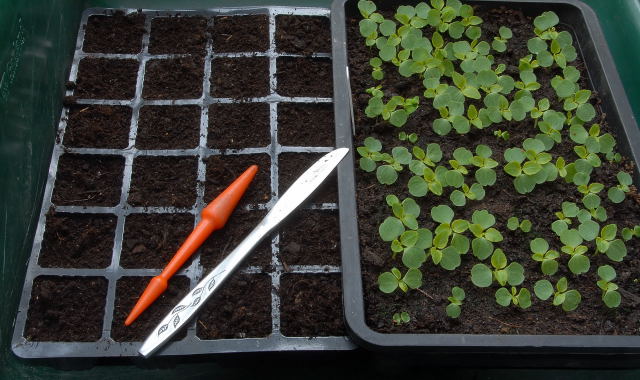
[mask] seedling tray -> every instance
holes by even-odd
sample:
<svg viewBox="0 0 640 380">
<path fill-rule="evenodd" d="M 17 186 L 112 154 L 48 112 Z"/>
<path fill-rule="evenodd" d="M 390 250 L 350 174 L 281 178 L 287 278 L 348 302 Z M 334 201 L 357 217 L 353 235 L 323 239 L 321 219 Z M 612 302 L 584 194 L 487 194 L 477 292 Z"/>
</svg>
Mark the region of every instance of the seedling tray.
<svg viewBox="0 0 640 380">
<path fill-rule="evenodd" d="M 637 361 L 632 360 L 640 357 L 640 337 L 607 335 L 532 335 L 380 333 L 367 324 L 365 312 L 364 286 L 373 289 L 373 284 L 363 284 L 358 222 L 353 216 L 357 214 L 355 175 L 357 155 L 352 154 L 339 168 L 340 184 L 340 215 L 345 317 L 350 336 L 360 346 L 376 350 L 400 350 L 427 353 L 438 358 L 438 363 L 454 363 L 460 365 L 539 366 L 637 366 Z M 589 7 L 577 0 L 566 0 L 550 2 L 538 1 L 506 1 L 489 0 L 464 2 L 473 5 L 506 6 L 521 10 L 527 15 L 537 15 L 549 9 L 558 14 L 564 27 L 572 32 L 576 46 L 584 60 L 592 88 L 596 90 L 601 101 L 601 107 L 618 138 L 617 150 L 638 162 L 640 157 L 640 134 L 596 16 Z M 353 135 L 359 126 L 355 125 L 352 99 L 357 95 L 350 90 L 346 20 L 353 17 L 360 17 L 356 1 L 337 0 L 332 3 L 332 20 L 336 124 L 338 145 L 354 147 Z M 417 1 L 375 2 L 385 9 L 395 9 L 400 5 L 415 5 Z M 634 183 L 638 183 L 638 170 L 637 165 L 634 171 Z"/>
<path fill-rule="evenodd" d="M 21 358 L 64 358 L 137 356 L 141 343 L 165 314 L 255 226 L 284 190 L 318 157 L 334 148 L 328 9 L 271 7 L 186 11 L 88 9 L 83 14 L 42 205 L 11 344 L 14 353 Z M 335 175 L 289 222 L 256 249 L 243 267 L 182 333 L 156 355 L 184 355 L 231 352 L 350 350 L 355 346 L 346 338 L 342 320 L 336 184 Z M 252 163 L 261 169 L 225 228 L 215 232 L 200 250 L 170 282 L 169 290 L 129 328 L 122 323 L 151 277 L 158 274 L 196 223 L 202 208 Z M 321 31 L 308 41 L 299 33 L 305 25 Z M 315 77 L 299 77 L 305 70 L 316 70 Z"/>
</svg>

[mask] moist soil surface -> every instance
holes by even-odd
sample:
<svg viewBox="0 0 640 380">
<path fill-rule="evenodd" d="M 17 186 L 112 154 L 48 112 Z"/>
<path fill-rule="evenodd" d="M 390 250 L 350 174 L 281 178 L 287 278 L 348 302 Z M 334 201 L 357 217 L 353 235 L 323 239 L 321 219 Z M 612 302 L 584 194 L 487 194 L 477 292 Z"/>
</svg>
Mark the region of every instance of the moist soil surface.
<svg viewBox="0 0 640 380">
<path fill-rule="evenodd" d="M 149 54 L 191 54 L 204 55 L 207 37 L 206 33 L 207 25 L 207 20 L 202 17 L 157 17 L 151 20 L 151 28 L 149 40 Z"/>
<path fill-rule="evenodd" d="M 281 303 L 281 330 L 284 336 L 335 336 L 346 335 L 343 319 L 341 278 L 339 274 L 323 275 L 290 274 L 282 276 L 280 285 Z"/>
<path fill-rule="evenodd" d="M 269 156 L 265 154 L 250 154 L 246 155 L 238 155 L 210 156 L 207 160 L 207 170 L 205 188 L 204 201 L 207 203 L 211 202 L 239 176 L 252 165 L 258 165 L 258 172 L 240 200 L 237 207 L 240 208 L 250 204 L 265 203 L 271 199 L 271 186 L 270 173 L 271 169 Z"/>
<path fill-rule="evenodd" d="M 201 111 L 199 106 L 145 106 L 140 109 L 136 141 L 136 147 L 139 149 L 185 149 L 196 148 L 199 143 L 200 121 Z"/>
<path fill-rule="evenodd" d="M 174 276 L 169 281 L 167 290 L 157 299 L 129 326 L 125 326 L 124 322 L 152 278 L 153 277 L 134 277 L 122 277 L 117 281 L 113 320 L 111 328 L 111 336 L 116 342 L 144 341 L 160 322 L 165 315 L 187 294 L 190 284 L 189 278 L 182 276 Z M 180 340 L 186 336 L 187 329 L 181 329 L 171 340 Z"/>
<path fill-rule="evenodd" d="M 79 98 L 98 99 L 119 99 L 124 100 L 134 98 L 139 63 L 137 61 L 128 59 L 83 58 L 79 64 L 75 90 L 74 95 Z"/>
<path fill-rule="evenodd" d="M 332 97 L 333 92 L 332 69 L 331 59 L 321 58 L 291 57 L 281 57 L 277 59 L 277 91 L 279 95 L 293 97 Z"/>
<path fill-rule="evenodd" d="M 378 235 L 378 226 L 390 213 L 384 199 L 387 194 L 395 194 L 402 199 L 409 195 L 405 185 L 411 175 L 405 169 L 395 185 L 387 187 L 378 184 L 374 173 L 366 173 L 356 167 L 358 216 L 366 321 L 371 328 L 381 332 L 507 334 L 597 334 L 628 335 L 640 333 L 640 284 L 637 279 L 640 271 L 640 259 L 636 254 L 640 248 L 638 238 L 626 242 L 629 254 L 622 263 L 612 262 L 604 255 L 591 256 L 591 270 L 577 277 L 567 269 L 567 255 L 561 255 L 559 272 L 550 278 L 554 283 L 563 276 L 567 277 L 570 289 L 577 289 L 582 295 L 582 301 L 576 311 L 566 312 L 532 295 L 532 308 L 524 310 L 511 306 L 507 308 L 498 305 L 493 297 L 497 287 L 478 288 L 471 283 L 469 274 L 472 266 L 479 261 L 470 253 L 462 257 L 462 265 L 452 273 L 427 262 L 422 266 L 423 280 L 422 292 L 384 294 L 378 289 L 377 280 L 379 274 L 393 267 L 404 268 L 399 257 L 392 259 L 388 243 L 382 242 Z M 558 252 L 561 244 L 547 225 L 556 218 L 552 213 L 560 210 L 562 201 L 581 203 L 582 195 L 577 192 L 575 186 L 559 180 L 538 186 L 528 196 L 515 193 L 511 177 L 502 171 L 504 149 L 521 145 L 525 138 L 532 137 L 533 121 L 529 119 L 522 122 L 503 122 L 484 130 L 474 129 L 466 135 L 449 134 L 443 137 L 435 135 L 431 127 L 432 121 L 441 116 L 421 96 L 421 105 L 401 130 L 419 135 L 418 145 L 423 147 L 432 142 L 439 143 L 444 153 L 443 162 L 451 159 L 453 150 L 463 146 L 473 150 L 478 143 L 488 145 L 499 162 L 496 185 L 485 187 L 486 195 L 482 201 L 473 201 L 462 209 L 454 207 L 455 217 L 469 220 L 474 209 L 486 209 L 496 217 L 496 228 L 502 232 L 505 240 L 495 245 L 504 249 L 510 262 L 517 261 L 524 266 L 526 281 L 521 285 L 532 291 L 534 283 L 542 278 L 540 264 L 530 259 L 529 241 L 536 237 L 544 237 Z M 364 89 L 380 84 L 371 78 L 369 60 L 373 56 L 358 33 L 358 19 L 348 19 L 348 48 L 351 82 L 357 130 L 355 144 L 360 147 L 365 137 L 372 136 L 380 140 L 386 152 L 398 144 L 398 129 L 386 123 L 367 118 L 363 113 L 369 99 Z M 476 7 L 476 14 L 485 21 L 482 26 L 487 39 L 492 40 L 500 25 L 509 26 L 513 32 L 508 52 L 494 55 L 497 63 L 510 62 L 505 73 L 517 78 L 517 59 L 528 54 L 526 42 L 533 37 L 532 18 L 516 10 L 501 8 Z M 606 191 L 599 195 L 608 214 L 607 224 L 616 222 L 618 230 L 640 224 L 640 215 L 637 195 L 628 195 L 624 202 L 616 205 L 607 200 Z M 608 309 L 602 302 L 600 289 L 596 286 L 598 265 L 611 264 L 617 272 L 615 283 L 621 287 L 622 303 L 617 309 Z M 393 66 L 384 66 L 385 78 L 381 83 L 386 95 L 400 95 L 406 97 L 421 95 L 424 89 L 421 80 L 401 77 Z M 624 160 L 622 164 L 610 163 L 603 159 L 603 165 L 592 173 L 591 181 L 603 183 L 606 189 L 617 184 L 615 177 L 619 170 L 631 171 L 632 164 Z M 551 99 L 551 109 L 562 109 L 549 82 L 560 70 L 556 68 L 540 68 L 535 71 L 543 87 L 533 95 L 539 99 L 543 97 Z M 422 210 L 420 224 L 432 230 L 436 227 L 427 215 L 432 207 L 442 203 L 450 205 L 448 189 L 442 197 L 428 196 L 416 199 Z M 448 318 L 445 309 L 453 286 L 462 287 L 467 292 L 459 319 Z M 532 232 L 510 231 L 506 228 L 507 219 L 512 216 L 529 219 L 533 224 Z M 555 146 L 551 151 L 554 159 L 560 155 L 575 159 L 566 127 L 562 134 L 563 143 Z M 602 111 L 596 94 L 594 105 L 599 114 L 593 122 L 599 122 L 604 133 L 612 132 Z M 392 314 L 406 310 L 412 318 L 410 323 L 397 326 L 392 323 Z M 508 141 L 498 140 L 492 134 L 497 128 L 512 134 Z M 586 76 L 583 63 L 579 57 L 573 64 Z M 591 88 L 583 78 L 580 83 L 581 88 Z"/>
<path fill-rule="evenodd" d="M 96 155 L 62 154 L 59 160 L 55 183 L 52 196 L 52 203 L 56 205 L 75 206 L 116 206 L 120 200 L 124 162 L 124 158 L 120 156 Z"/>
<path fill-rule="evenodd" d="M 271 317 L 271 281 L 267 275 L 259 274 L 246 275 L 236 274 L 229 279 L 207 302 L 200 311 L 197 318 L 196 329 L 197 336 L 202 339 L 229 339 L 265 337 L 272 332 Z"/>
<path fill-rule="evenodd" d="M 269 49 L 268 20 L 268 15 L 247 15 L 234 17 L 226 16 L 214 17 L 213 36 L 213 50 L 220 53 L 239 52 L 265 52 Z"/>
<path fill-rule="evenodd" d="M 286 269 L 289 265 L 340 265 L 339 225 L 337 212 L 327 210 L 301 210 L 292 215 L 280 229 L 281 233 L 279 243 L 280 259 Z"/>
<path fill-rule="evenodd" d="M 105 268 L 110 264 L 111 260 L 116 223 L 116 215 L 78 214 L 70 214 L 58 213 L 51 210 L 48 214 L 43 241 L 38 262 L 41 267 L 60 268 Z"/>
<path fill-rule="evenodd" d="M 269 104 L 265 103 L 215 103 L 209 109 L 209 113 L 208 146 L 215 149 L 236 149 L 252 147 L 264 147 L 270 144 L 271 139 L 270 132 L 270 117 Z"/>
<path fill-rule="evenodd" d="M 144 15 L 139 13 L 133 13 L 126 16 L 123 11 L 118 11 L 110 16 L 97 15 L 89 17 L 85 33 L 83 45 L 83 51 L 89 53 L 135 54 L 141 52 L 142 40 L 142 36 L 144 32 Z"/>
<path fill-rule="evenodd" d="M 237 58 L 217 58 L 212 61 L 211 91 L 212 97 L 241 99 L 255 97 L 262 97 L 269 94 L 269 62 L 267 57 L 241 57 Z"/>
<path fill-rule="evenodd" d="M 67 125 L 65 130 L 63 144 L 68 147 L 89 148 L 103 148 L 122 149 L 128 147 L 128 142 L 132 111 L 130 107 L 118 106 L 86 105 L 75 105 L 70 107 Z"/>
<path fill-rule="evenodd" d="M 147 62 L 146 67 L 143 91 L 143 98 L 148 99 L 191 99 L 200 98 L 202 94 L 203 72 L 203 59 L 200 57 L 181 57 L 183 58 L 165 59 L 154 59 Z"/>
<path fill-rule="evenodd" d="M 331 39 L 330 18 L 321 16 L 315 17 L 291 15 L 278 15 L 276 18 L 276 50 L 279 52 L 308 55 L 315 53 L 331 53 Z"/>
<path fill-rule="evenodd" d="M 278 105 L 278 141 L 281 145 L 298 146 L 314 146 L 318 147 L 327 146 L 334 146 L 335 142 L 334 133 L 334 117 L 332 104 L 282 103 Z"/>
<path fill-rule="evenodd" d="M 102 277 L 66 277 L 40 276 L 33 281 L 33 285 L 24 335 L 27 340 L 32 341 L 86 342 L 97 341 L 101 337 L 107 289 L 107 280 Z"/>
<path fill-rule="evenodd" d="M 197 159 L 193 157 L 167 157 L 139 156 L 134 159 L 130 193 L 129 192 L 128 204 L 135 206 L 168 206 L 190 208 L 195 204 L 196 194 Z"/>
</svg>

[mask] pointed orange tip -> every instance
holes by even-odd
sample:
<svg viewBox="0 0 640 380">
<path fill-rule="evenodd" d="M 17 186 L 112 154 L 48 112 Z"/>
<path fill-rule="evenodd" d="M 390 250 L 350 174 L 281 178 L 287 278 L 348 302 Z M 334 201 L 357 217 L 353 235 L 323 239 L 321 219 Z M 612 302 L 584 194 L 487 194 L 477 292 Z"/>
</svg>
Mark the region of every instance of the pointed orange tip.
<svg viewBox="0 0 640 380">
<path fill-rule="evenodd" d="M 124 324 L 127 326 L 131 325 L 167 288 L 168 284 L 166 280 L 162 276 L 157 276 L 152 279 L 145 290 L 126 319 Z"/>
</svg>

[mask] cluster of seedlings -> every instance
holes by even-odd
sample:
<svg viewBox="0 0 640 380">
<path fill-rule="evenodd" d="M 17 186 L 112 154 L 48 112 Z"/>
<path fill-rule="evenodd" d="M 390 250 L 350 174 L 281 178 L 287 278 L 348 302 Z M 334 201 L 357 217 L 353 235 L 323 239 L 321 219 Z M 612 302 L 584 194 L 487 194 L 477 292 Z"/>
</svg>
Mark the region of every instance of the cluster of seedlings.
<svg viewBox="0 0 640 380">
<path fill-rule="evenodd" d="M 512 30 L 502 25 L 491 42 L 483 39 L 482 19 L 474 14 L 474 8 L 457 0 L 432 0 L 412 6 L 399 6 L 392 19 L 385 18 L 372 1 L 360 0 L 357 7 L 363 17 L 358 29 L 374 56 L 370 61 L 373 79 L 381 81 L 392 67 L 402 76 L 420 81 L 424 86 L 423 97 L 386 96 L 382 83 L 366 90 L 370 97 L 365 111 L 366 117 L 384 120 L 396 127 L 403 127 L 424 101 L 440 113 L 431 126 L 437 135 L 444 136 L 453 133 L 464 135 L 475 129 L 482 130 L 504 121 L 532 120 L 530 137 L 504 151 L 503 158 L 495 155 L 489 146 L 481 144 L 471 147 L 460 146 L 452 152 L 452 159 L 445 161 L 442 147 L 435 141 L 419 146 L 417 133 L 399 132 L 399 146 L 387 147 L 371 135 L 358 148 L 360 169 L 374 174 L 381 185 L 395 185 L 405 170 L 412 174 L 404 187 L 412 197 L 385 196 L 391 214 L 379 225 L 379 237 L 390 244 L 392 259 L 399 257 L 405 269 L 392 268 L 378 276 L 379 289 L 385 293 L 406 292 L 423 286 L 422 265 L 435 265 L 452 272 L 460 266 L 463 256 L 471 254 L 478 261 L 467 275 L 476 287 L 496 287 L 495 300 L 500 306 L 527 309 L 532 305 L 532 295 L 543 301 L 549 300 L 566 311 L 576 310 L 582 297 L 565 276 L 553 282 L 543 278 L 530 290 L 522 286 L 526 275 L 522 264 L 511 260 L 507 247 L 498 247 L 504 239 L 494 216 L 486 209 L 475 210 L 469 220 L 454 217 L 463 206 L 486 198 L 486 188 L 495 185 L 498 171 L 502 171 L 512 178 L 514 191 L 527 195 L 546 182 L 561 181 L 574 185 L 582 202 L 563 202 L 547 226 L 535 226 L 537 232 L 548 227 L 555 233 L 555 240 L 550 242 L 539 236 L 530 236 L 533 222 L 513 216 L 505 223 L 508 230 L 525 234 L 530 243 L 531 259 L 540 263 L 541 273 L 551 278 L 558 270 L 560 258 L 566 256 L 571 274 L 577 276 L 587 273 L 595 256 L 604 254 L 611 263 L 621 263 L 627 254 L 625 242 L 640 235 L 640 226 L 622 228 L 608 221 L 607 211 L 602 202 L 605 196 L 611 203 L 620 203 L 631 190 L 632 178 L 626 171 L 617 172 L 618 185 L 608 188 L 592 179 L 592 171 L 605 161 L 619 163 L 622 156 L 614 151 L 615 139 L 610 133 L 602 133 L 592 101 L 592 91 L 580 87 L 580 71 L 570 64 L 578 58 L 570 32 L 555 30 L 560 18 L 553 12 L 545 12 L 534 19 L 533 28 L 535 35 L 527 44 L 529 54 L 519 58 L 517 77 L 506 74 L 506 64 L 496 62 L 493 54 L 504 52 L 513 36 Z M 603 303 L 610 308 L 619 307 L 621 300 L 614 267 L 602 264 L 597 270 Z M 553 68 L 562 73 L 550 80 L 556 99 L 550 99 L 535 93 L 542 87 L 535 72 L 541 68 Z M 465 296 L 464 289 L 452 287 L 446 314 L 452 318 L 459 317 Z M 426 216 L 416 199 L 427 197 L 443 198 Z M 563 156 L 550 152 L 555 144 L 572 143 L 573 152 Z M 508 132 L 496 129 L 492 134 L 505 143 L 511 138 Z M 392 319 L 396 324 L 410 322 L 397 313 Z M 562 109 L 553 109 L 553 103 L 562 105 Z M 561 246 L 559 252 L 549 246 Z M 435 228 L 425 228 L 432 222 Z"/>
</svg>

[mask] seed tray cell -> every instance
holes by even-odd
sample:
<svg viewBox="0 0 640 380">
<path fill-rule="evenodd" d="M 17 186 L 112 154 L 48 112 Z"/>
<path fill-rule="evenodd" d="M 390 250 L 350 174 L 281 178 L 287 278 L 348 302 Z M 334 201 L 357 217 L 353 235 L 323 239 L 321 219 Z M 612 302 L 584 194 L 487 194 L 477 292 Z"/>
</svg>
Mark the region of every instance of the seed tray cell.
<svg viewBox="0 0 640 380">
<path fill-rule="evenodd" d="M 277 17 L 285 15 L 328 21 L 328 9 L 272 7 L 181 11 L 89 9 L 83 14 L 69 80 L 66 105 L 63 109 L 12 341 L 13 351 L 22 358 L 103 357 L 137 356 L 140 345 L 169 309 L 254 227 L 303 169 L 335 146 L 333 125 L 324 121 L 332 117 L 330 54 L 323 50 L 304 54 L 276 49 Z M 282 298 L 281 277 L 302 275 L 321 286 L 325 277 L 339 278 L 340 260 L 331 253 L 311 260 L 283 260 L 281 238 L 289 248 L 307 243 L 294 236 L 285 237 L 279 230 L 260 244 L 241 268 L 182 333 L 156 354 L 160 356 L 234 352 L 309 350 L 347 350 L 355 347 L 344 335 L 344 328 L 328 331 L 320 324 L 286 335 L 281 329 L 281 312 L 302 306 L 287 305 L 291 298 Z M 158 274 L 200 218 L 201 210 L 252 163 L 261 169 L 225 228 L 215 232 L 171 282 L 168 291 L 130 327 L 123 327 L 123 321 L 150 278 Z M 323 196 L 327 186 L 335 193 L 335 177 L 299 212 L 313 217 L 287 223 L 309 239 L 328 252 L 337 248 L 336 196 Z M 289 92 L 278 83 L 292 80 L 279 73 L 281 60 L 311 59 L 329 70 L 304 92 Z M 300 127 L 322 130 L 323 139 L 295 138 L 295 117 Z M 333 305 L 331 320 L 342 320 L 341 298 L 327 293 L 325 305 Z M 237 79 L 228 79 L 221 63 L 227 62 Z M 85 255 L 95 252 L 97 263 L 85 263 Z M 238 44 L 250 28 L 255 31 L 244 45 Z M 111 29 L 124 25 L 123 35 L 111 36 Z M 259 62 L 259 70 L 248 66 L 251 62 Z M 242 85 L 247 78 L 257 87 Z M 290 116 L 281 118 L 280 107 Z M 69 304 L 59 305 L 61 299 L 69 299 Z M 75 325 L 86 327 L 80 334 Z M 326 297 L 320 288 L 317 297 Z"/>
</svg>

